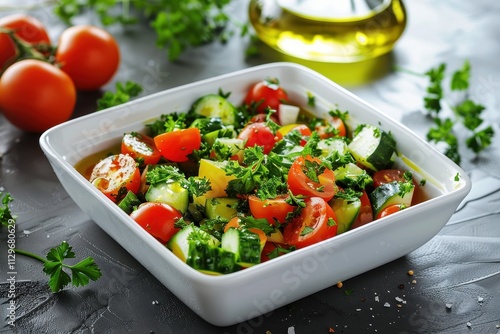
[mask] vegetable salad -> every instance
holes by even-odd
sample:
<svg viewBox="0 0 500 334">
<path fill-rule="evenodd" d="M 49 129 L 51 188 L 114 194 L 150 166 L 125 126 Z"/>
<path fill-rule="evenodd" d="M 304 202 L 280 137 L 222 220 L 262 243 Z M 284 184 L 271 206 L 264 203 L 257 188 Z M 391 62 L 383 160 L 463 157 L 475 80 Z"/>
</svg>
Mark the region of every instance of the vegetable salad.
<svg viewBox="0 0 500 334">
<path fill-rule="evenodd" d="M 230 102 L 228 93 L 208 94 L 198 98 L 187 112 L 166 114 L 146 126 L 147 133 L 130 132 L 123 135 L 119 151 L 97 161 L 88 176 L 89 181 L 155 238 L 191 267 L 207 274 L 228 274 L 272 259 L 330 238 L 404 209 L 415 203 L 415 190 L 422 185 L 414 181 L 411 172 L 392 167 L 397 144 L 391 134 L 372 124 L 361 124 L 352 130 L 347 127 L 348 111 L 331 110 L 325 118 L 314 117 L 302 106 L 295 105 L 277 79 L 266 79 L 253 85 L 241 105 L 235 106 Z M 306 92 L 309 105 L 314 105 L 314 96 Z"/>
</svg>

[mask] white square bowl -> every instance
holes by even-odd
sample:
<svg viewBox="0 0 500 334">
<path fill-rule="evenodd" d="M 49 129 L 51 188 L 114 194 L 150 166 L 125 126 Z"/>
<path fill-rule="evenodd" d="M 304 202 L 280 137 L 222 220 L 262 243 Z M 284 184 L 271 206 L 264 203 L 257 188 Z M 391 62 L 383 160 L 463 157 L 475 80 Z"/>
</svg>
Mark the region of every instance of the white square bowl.
<svg viewBox="0 0 500 334">
<path fill-rule="evenodd" d="M 273 63 L 243 70 L 160 92 L 125 104 L 78 118 L 49 129 L 40 138 L 40 145 L 64 188 L 84 212 L 156 277 L 163 284 L 197 314 L 214 325 L 227 326 L 253 318 L 398 258 L 416 249 L 428 241 L 444 226 L 471 188 L 470 180 L 463 170 L 405 127 L 323 76 L 305 67 L 290 63 Z M 252 84 L 268 77 L 276 77 L 287 91 L 291 100 L 306 107 L 308 91 L 316 97 L 315 113 L 324 113 L 335 107 L 348 111 L 354 122 L 370 123 L 392 133 L 397 142 L 398 157 L 396 161 L 397 165 L 412 170 L 417 179 L 426 179 L 425 190 L 428 200 L 397 213 L 322 242 L 241 271 L 221 276 L 210 276 L 192 269 L 151 236 L 86 180 L 74 167 L 80 160 L 117 144 L 125 132 L 145 130 L 145 125 L 165 113 L 186 111 L 199 96 L 221 90 L 232 93 L 229 99 L 236 105 L 241 104 L 247 91 Z"/>
</svg>

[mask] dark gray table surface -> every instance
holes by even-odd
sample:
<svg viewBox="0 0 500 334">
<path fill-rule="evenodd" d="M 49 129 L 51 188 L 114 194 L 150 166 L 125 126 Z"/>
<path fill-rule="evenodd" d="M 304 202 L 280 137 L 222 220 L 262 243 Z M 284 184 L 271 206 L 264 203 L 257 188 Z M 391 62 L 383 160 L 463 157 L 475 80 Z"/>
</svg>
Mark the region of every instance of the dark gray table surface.
<svg viewBox="0 0 500 334">
<path fill-rule="evenodd" d="M 472 191 L 444 228 L 426 244 L 406 256 L 346 281 L 343 288 L 331 287 L 252 320 L 225 328 L 215 327 L 202 320 L 162 285 L 135 259 L 125 251 L 78 208 L 59 183 L 38 144 L 39 135 L 25 133 L 13 127 L 0 115 L 0 191 L 10 192 L 15 199 L 11 206 L 14 213 L 18 215 L 16 247 L 42 254 L 67 239 L 79 257 L 93 256 L 103 272 L 103 278 L 82 288 L 68 288 L 54 295 L 48 290 L 46 277 L 38 263 L 23 257 L 16 258 L 16 319 L 14 331 L 24 333 L 330 333 L 500 333 L 500 133 L 500 67 L 497 62 L 500 51 L 500 4 L 497 0 L 465 1 L 461 0 L 423 1 L 407 0 L 406 4 L 409 18 L 406 31 L 394 50 L 376 69 L 373 81 L 361 84 L 353 78 L 336 77 L 336 65 L 306 64 L 331 77 L 381 110 L 400 120 L 423 137 L 428 125 L 422 111 L 422 99 L 426 84 L 422 78 L 391 70 L 393 65 L 422 72 L 444 61 L 452 68 L 459 68 L 467 58 L 472 65 L 471 96 L 486 106 L 485 116 L 497 132 L 493 145 L 478 157 L 465 154 L 462 166 L 471 177 L 473 184 Z M 178 62 L 171 63 L 166 60 L 166 52 L 155 47 L 154 36 L 145 24 L 124 30 L 118 26 L 109 28 L 119 41 L 123 60 L 115 78 L 103 90 L 112 90 L 116 81 L 134 80 L 145 87 L 144 95 L 258 64 L 290 59 L 264 48 L 260 57 L 245 60 L 244 51 L 248 41 L 233 37 L 227 45 L 214 44 L 186 52 Z M 7 232 L 0 233 L 0 333 L 14 330 L 5 322 L 8 315 Z M 50 35 L 54 40 L 65 27 L 52 14 L 50 8 L 39 8 L 30 12 L 50 27 Z M 103 92 L 79 93 L 74 117 L 94 112 L 96 100 Z M 247 1 L 234 1 L 231 12 L 245 20 Z M 94 18 L 86 16 L 79 19 L 78 23 L 95 23 Z M 407 275 L 408 270 L 414 270 L 414 276 Z"/>
</svg>

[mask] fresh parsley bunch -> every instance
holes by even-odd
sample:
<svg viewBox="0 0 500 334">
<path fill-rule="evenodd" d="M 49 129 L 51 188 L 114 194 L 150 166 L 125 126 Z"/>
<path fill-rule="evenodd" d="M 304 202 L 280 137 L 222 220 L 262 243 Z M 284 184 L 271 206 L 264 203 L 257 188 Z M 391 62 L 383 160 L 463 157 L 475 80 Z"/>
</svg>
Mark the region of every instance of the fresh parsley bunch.
<svg viewBox="0 0 500 334">
<path fill-rule="evenodd" d="M 444 101 L 447 93 L 443 87 L 446 76 L 446 64 L 442 63 L 436 67 L 429 70 L 425 73 L 430 82 L 424 97 L 424 104 L 429 116 L 433 119 L 435 126 L 429 129 L 427 136 L 428 141 L 437 143 L 441 142 L 446 145 L 444 154 L 456 163 L 460 165 L 461 159 L 459 151 L 459 141 L 454 132 L 456 125 L 460 123 L 469 131 L 465 144 L 467 148 L 477 154 L 486 149 L 491 144 L 494 131 L 491 126 L 481 127 L 484 122 L 482 118 L 482 113 L 486 107 L 474 101 L 468 93 L 471 67 L 469 61 L 465 61 L 461 68 L 453 72 L 450 82 L 449 88 L 451 92 L 464 92 L 464 98 L 457 103 L 448 103 L 452 113 L 452 117 L 441 117 Z"/>
<path fill-rule="evenodd" d="M 232 0 L 184 0 L 180 1 L 168 0 L 159 0 L 155 1 L 145 0 L 60 0 L 55 7 L 55 12 L 66 24 L 71 24 L 72 19 L 83 12 L 89 10 L 95 12 L 104 25 L 120 24 L 125 25 L 134 24 L 144 19 L 149 20 L 151 26 L 156 33 L 157 39 L 156 43 L 159 48 L 167 48 L 169 61 L 178 59 L 182 52 L 189 47 L 194 47 L 217 41 L 226 42 L 233 33 L 228 27 L 231 21 L 240 25 L 242 35 L 246 34 L 248 30 L 245 25 L 234 22 L 224 10 Z"/>
</svg>

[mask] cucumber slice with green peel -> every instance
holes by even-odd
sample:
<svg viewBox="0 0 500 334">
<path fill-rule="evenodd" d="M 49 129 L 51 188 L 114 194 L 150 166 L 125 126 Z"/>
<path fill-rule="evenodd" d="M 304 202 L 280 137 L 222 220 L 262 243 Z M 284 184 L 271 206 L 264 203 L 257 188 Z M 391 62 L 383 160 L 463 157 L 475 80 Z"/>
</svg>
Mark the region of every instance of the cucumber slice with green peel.
<svg viewBox="0 0 500 334">
<path fill-rule="evenodd" d="M 235 254 L 218 247 L 211 246 L 210 244 L 195 240 L 188 241 L 189 247 L 188 252 L 188 256 L 185 263 L 193 268 L 207 274 L 215 275 L 226 274 L 233 272 L 239 267 L 236 263 L 235 258 Z"/>
<path fill-rule="evenodd" d="M 227 127 L 214 131 L 208 133 L 202 136 L 202 140 L 211 146 L 213 145 L 216 139 L 221 138 L 236 138 L 237 134 L 232 126 L 227 126 Z"/>
<path fill-rule="evenodd" d="M 218 239 L 212 236 L 198 227 L 192 224 L 191 224 L 184 227 L 179 231 L 169 240 L 167 244 L 167 248 L 171 250 L 174 254 L 184 262 L 186 262 L 189 256 L 189 248 L 190 250 L 189 242 L 197 240 L 203 240 L 203 242 L 212 247 L 218 247 L 220 243 Z M 192 236 L 190 235 L 194 234 L 198 237 L 196 239 Z"/>
<path fill-rule="evenodd" d="M 393 163 L 392 157 L 396 149 L 396 143 L 391 135 L 374 126 L 367 124 L 362 124 L 356 129 L 354 137 L 348 147 L 349 150 L 357 162 L 372 170 L 377 171 L 391 167 Z"/>
<path fill-rule="evenodd" d="M 138 198 L 132 191 L 128 191 L 126 195 L 118 204 L 119 207 L 128 214 L 129 214 L 133 211 L 134 207 L 135 207 L 141 204 L 141 202 Z"/>
<path fill-rule="evenodd" d="M 173 182 L 169 183 L 165 182 L 150 186 L 147 191 L 145 195 L 145 199 L 150 202 L 159 202 L 168 204 L 173 207 L 180 211 L 181 213 L 185 213 L 187 210 L 189 202 L 189 194 L 187 189 L 183 188 L 179 182 Z"/>
<path fill-rule="evenodd" d="M 407 207 L 411 206 L 415 186 L 412 181 L 406 182 L 402 182 L 394 181 L 389 183 L 383 184 L 374 189 L 369 195 L 370 201 L 371 202 L 374 214 L 374 217 L 377 217 L 381 211 L 391 205 L 397 204 L 401 204 Z"/>
<path fill-rule="evenodd" d="M 337 227 L 337 234 L 343 233 L 347 231 L 351 228 L 357 217 L 360 211 L 361 206 L 361 202 L 359 198 L 346 199 L 340 198 L 333 198 L 329 203 L 335 213 L 337 220 L 336 219 Z"/>
<path fill-rule="evenodd" d="M 238 203 L 238 199 L 234 198 L 226 197 L 221 198 L 211 198 L 207 199 L 205 206 L 205 214 L 207 218 L 212 219 L 222 218 L 228 220 L 232 218 L 237 215 L 238 211 L 236 207 Z"/>
<path fill-rule="evenodd" d="M 353 163 L 349 163 L 334 170 L 336 182 L 340 185 L 344 187 L 359 189 L 363 189 L 373 184 L 373 180 L 371 176 L 363 169 Z"/>
<path fill-rule="evenodd" d="M 192 128 L 197 128 L 199 129 L 202 136 L 208 133 L 216 131 L 222 129 L 224 126 L 221 119 L 219 118 L 212 117 L 208 118 L 198 118 L 193 121 L 189 127 Z"/>
<path fill-rule="evenodd" d="M 242 230 L 234 228 L 230 228 L 224 232 L 221 242 L 221 248 L 234 253 L 236 257 L 236 263 L 246 268 L 254 265 L 260 263 L 261 255 L 261 248 L 260 239 L 258 235 L 247 230 Z"/>
<path fill-rule="evenodd" d="M 226 125 L 236 125 L 237 121 L 237 111 L 233 104 L 223 97 L 219 95 L 215 94 L 209 94 L 199 98 L 199 99 L 195 101 L 192 107 L 193 112 L 198 115 L 204 116 L 210 118 L 216 117 L 221 119 L 222 123 Z"/>
</svg>

